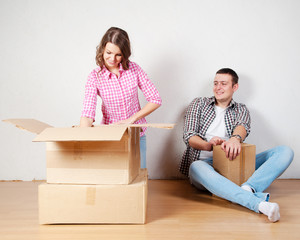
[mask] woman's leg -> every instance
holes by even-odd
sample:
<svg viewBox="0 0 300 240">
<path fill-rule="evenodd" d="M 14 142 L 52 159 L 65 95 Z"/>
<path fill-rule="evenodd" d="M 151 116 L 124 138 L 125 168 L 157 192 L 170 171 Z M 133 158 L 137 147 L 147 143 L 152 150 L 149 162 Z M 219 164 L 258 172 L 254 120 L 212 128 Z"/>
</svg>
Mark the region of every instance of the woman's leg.
<svg viewBox="0 0 300 240">
<path fill-rule="evenodd" d="M 146 135 L 142 135 L 144 136 L 140 137 L 140 154 L 141 164 L 141 168 L 146 168 Z"/>
</svg>

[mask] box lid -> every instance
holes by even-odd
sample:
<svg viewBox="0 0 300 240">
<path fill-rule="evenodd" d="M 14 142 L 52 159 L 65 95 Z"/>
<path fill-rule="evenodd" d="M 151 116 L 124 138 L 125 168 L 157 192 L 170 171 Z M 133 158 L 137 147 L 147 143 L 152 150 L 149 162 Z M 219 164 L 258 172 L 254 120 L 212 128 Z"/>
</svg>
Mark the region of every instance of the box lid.
<svg viewBox="0 0 300 240">
<path fill-rule="evenodd" d="M 52 128 L 52 126 L 43 122 L 33 119 L 7 119 L 2 121 L 10 123 L 23 130 L 26 130 L 33 133 L 39 134 L 44 130 L 47 128 Z"/>
</svg>

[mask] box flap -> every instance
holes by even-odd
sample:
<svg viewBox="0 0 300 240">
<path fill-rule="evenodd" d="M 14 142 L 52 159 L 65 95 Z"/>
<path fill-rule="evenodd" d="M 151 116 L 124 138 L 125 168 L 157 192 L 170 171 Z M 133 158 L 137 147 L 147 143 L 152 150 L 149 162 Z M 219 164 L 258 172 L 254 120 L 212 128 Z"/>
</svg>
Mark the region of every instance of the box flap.
<svg viewBox="0 0 300 240">
<path fill-rule="evenodd" d="M 173 129 L 175 125 L 175 124 L 159 123 L 148 123 L 144 124 L 122 124 L 122 126 L 133 127 L 151 127 L 156 128 Z M 95 125 L 95 127 L 98 127 L 103 125 Z M 118 126 L 117 124 L 115 125 L 111 124 L 114 126 Z"/>
<path fill-rule="evenodd" d="M 10 123 L 23 130 L 26 130 L 30 132 L 38 134 L 40 133 L 47 128 L 52 128 L 52 126 L 34 119 L 7 119 L 1 121 Z"/>
<path fill-rule="evenodd" d="M 130 124 L 127 126 L 132 127 L 149 127 L 158 128 L 173 129 L 175 125 L 175 124 L 158 123 L 157 123 L 149 123 L 145 124 Z"/>
<path fill-rule="evenodd" d="M 101 125 L 103 126 L 91 127 L 85 127 L 63 128 L 47 128 L 32 141 L 36 142 L 69 141 L 120 141 L 122 137 L 128 126 L 122 125 Z"/>
</svg>

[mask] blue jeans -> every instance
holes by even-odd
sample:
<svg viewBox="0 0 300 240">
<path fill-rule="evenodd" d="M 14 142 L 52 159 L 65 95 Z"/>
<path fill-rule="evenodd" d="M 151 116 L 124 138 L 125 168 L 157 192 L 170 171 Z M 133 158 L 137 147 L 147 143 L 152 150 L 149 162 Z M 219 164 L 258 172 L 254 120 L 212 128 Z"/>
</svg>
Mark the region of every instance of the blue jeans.
<svg viewBox="0 0 300 240">
<path fill-rule="evenodd" d="M 197 188 L 202 189 L 200 190 L 206 189 L 215 195 L 241 205 L 258 213 L 258 204 L 263 201 L 268 201 L 269 194 L 263 192 L 271 183 L 285 171 L 292 161 L 294 156 L 294 153 L 292 149 L 286 146 L 279 146 L 256 155 L 256 169 L 252 176 L 244 184 L 248 185 L 256 192 L 252 193 L 243 189 L 242 188 L 216 172 L 212 166 L 212 160 L 211 158 L 204 160 L 194 161 L 191 165 L 189 171 L 190 182 Z"/>
<path fill-rule="evenodd" d="M 146 168 L 146 135 L 142 135 L 144 136 L 140 137 L 140 154 L 141 164 L 141 168 Z"/>
</svg>

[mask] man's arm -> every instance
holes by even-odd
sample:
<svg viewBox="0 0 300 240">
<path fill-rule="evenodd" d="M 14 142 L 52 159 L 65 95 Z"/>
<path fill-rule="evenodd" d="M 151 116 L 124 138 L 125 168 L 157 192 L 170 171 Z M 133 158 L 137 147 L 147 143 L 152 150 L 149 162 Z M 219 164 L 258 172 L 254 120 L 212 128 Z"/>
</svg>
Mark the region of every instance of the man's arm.
<svg viewBox="0 0 300 240">
<path fill-rule="evenodd" d="M 250 113 L 246 105 L 242 104 L 237 104 L 236 106 L 237 116 L 235 120 L 235 125 L 230 139 L 222 144 L 221 146 L 222 148 L 225 152 L 227 157 L 231 160 L 235 159 L 240 153 L 241 149 L 241 144 L 240 139 L 236 137 L 231 137 L 235 135 L 238 135 L 240 136 L 243 142 L 250 132 L 250 128 L 251 120 Z"/>
<path fill-rule="evenodd" d="M 245 127 L 241 125 L 240 125 L 235 128 L 231 137 L 228 141 L 222 143 L 221 148 L 225 151 L 226 155 L 226 157 L 230 159 L 231 160 L 235 159 L 240 153 L 241 151 L 241 142 L 246 138 L 247 134 Z M 235 135 L 240 136 L 241 138 L 241 139 L 238 137 L 233 136 Z"/>
<path fill-rule="evenodd" d="M 212 151 L 213 150 L 213 146 L 219 145 L 223 143 L 225 141 L 219 137 L 216 136 L 214 137 L 208 142 L 202 139 L 201 137 L 197 136 L 191 136 L 189 140 L 189 144 L 192 148 L 200 150 L 208 151 Z"/>
<path fill-rule="evenodd" d="M 225 141 L 219 137 L 216 136 L 212 138 L 209 142 L 206 141 L 205 136 L 201 134 L 200 125 L 201 127 L 201 113 L 203 101 L 202 102 L 203 98 L 195 98 L 191 103 L 189 106 L 185 115 L 185 118 L 183 136 L 185 143 L 191 147 L 198 150 L 212 151 L 214 145 L 219 145 L 221 144 Z"/>
<path fill-rule="evenodd" d="M 183 131 L 183 139 L 186 145 L 190 145 L 189 143 L 189 139 L 194 136 L 196 136 L 200 137 L 200 127 L 201 107 L 201 102 L 200 98 L 195 98 L 189 105 L 185 114 L 184 124 Z"/>
</svg>

